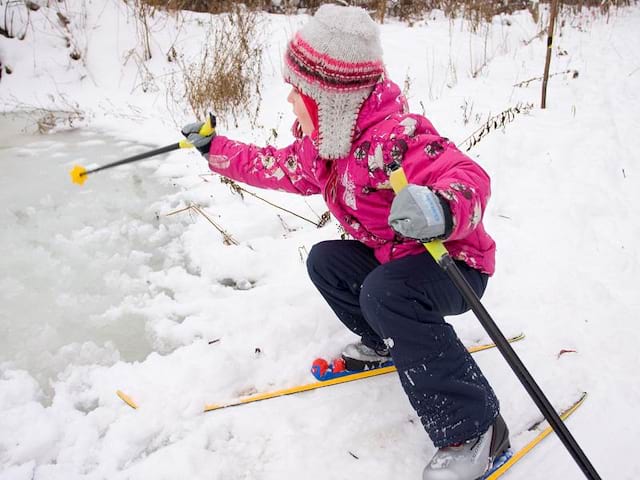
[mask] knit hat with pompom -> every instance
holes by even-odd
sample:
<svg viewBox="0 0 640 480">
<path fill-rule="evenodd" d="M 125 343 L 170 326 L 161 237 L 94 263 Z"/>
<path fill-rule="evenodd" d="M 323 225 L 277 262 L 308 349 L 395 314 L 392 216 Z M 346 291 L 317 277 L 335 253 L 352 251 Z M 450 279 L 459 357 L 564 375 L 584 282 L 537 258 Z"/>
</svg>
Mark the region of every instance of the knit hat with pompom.
<svg viewBox="0 0 640 480">
<path fill-rule="evenodd" d="M 284 79 L 316 102 L 318 109 L 318 146 L 320 156 L 327 159 L 335 159 L 347 156 L 351 149 L 353 135 L 360 108 L 384 73 L 384 68 L 378 27 L 365 10 L 357 7 L 344 7 L 326 3 L 318 9 L 316 13 L 294 36 L 288 45 L 284 60 L 283 73 Z"/>
</svg>

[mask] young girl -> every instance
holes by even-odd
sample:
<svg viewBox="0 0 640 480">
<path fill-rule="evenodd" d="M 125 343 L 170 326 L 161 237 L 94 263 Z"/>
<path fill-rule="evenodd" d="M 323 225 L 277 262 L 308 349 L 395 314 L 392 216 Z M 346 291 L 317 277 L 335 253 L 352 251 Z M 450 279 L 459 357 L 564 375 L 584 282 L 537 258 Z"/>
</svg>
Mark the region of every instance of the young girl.
<svg viewBox="0 0 640 480">
<path fill-rule="evenodd" d="M 344 325 L 362 339 L 346 347 L 343 354 L 348 369 L 364 369 L 393 359 L 406 394 L 438 451 L 423 471 L 423 480 L 474 480 L 482 477 L 494 459 L 509 447 L 508 430 L 499 413 L 498 400 L 481 371 L 443 316 L 463 313 L 469 309 L 460 293 L 419 241 L 441 239 L 475 292 L 481 296 L 494 269 L 495 244 L 482 225 L 482 215 L 490 194 L 488 174 L 438 133 L 425 117 L 409 113 L 398 86 L 385 77 L 378 27 L 362 8 L 324 5 L 290 41 L 284 59 L 284 79 L 293 87 L 288 97 L 297 118 L 294 129 L 298 140 L 282 149 L 244 144 L 219 135 L 199 136 L 200 124 L 187 125 L 182 133 L 207 157 L 212 171 L 252 185 L 306 195 L 322 194 L 333 215 L 354 240 L 323 241 L 312 248 L 307 261 L 310 278 Z M 389 183 L 389 165 L 402 165 L 410 184 L 396 196 Z"/>
</svg>

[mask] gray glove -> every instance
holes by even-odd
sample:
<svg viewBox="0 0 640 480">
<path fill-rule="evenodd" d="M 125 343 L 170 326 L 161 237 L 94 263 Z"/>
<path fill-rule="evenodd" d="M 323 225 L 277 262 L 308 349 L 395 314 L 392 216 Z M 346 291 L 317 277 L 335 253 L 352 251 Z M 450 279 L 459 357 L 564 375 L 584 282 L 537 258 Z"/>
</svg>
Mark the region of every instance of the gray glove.
<svg viewBox="0 0 640 480">
<path fill-rule="evenodd" d="M 405 237 L 419 240 L 425 243 L 437 239 L 445 239 L 452 231 L 452 218 L 448 203 L 436 194 L 428 187 L 410 184 L 397 194 L 392 203 L 390 214 L 388 220 L 391 227 L 398 233 Z"/>
<path fill-rule="evenodd" d="M 205 155 L 209 153 L 211 142 L 216 135 L 215 129 L 216 123 L 215 116 L 209 114 L 210 118 L 208 124 L 210 125 L 205 129 L 205 122 L 201 122 L 191 123 L 183 127 L 181 132 L 194 147 L 199 150 L 201 154 Z"/>
</svg>

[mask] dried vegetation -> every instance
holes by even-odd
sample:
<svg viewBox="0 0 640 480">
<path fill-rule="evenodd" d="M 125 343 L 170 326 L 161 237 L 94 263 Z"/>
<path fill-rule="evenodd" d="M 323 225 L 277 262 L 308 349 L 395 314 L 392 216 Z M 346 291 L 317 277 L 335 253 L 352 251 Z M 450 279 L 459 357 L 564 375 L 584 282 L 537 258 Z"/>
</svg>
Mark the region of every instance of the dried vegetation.
<svg viewBox="0 0 640 480">
<path fill-rule="evenodd" d="M 196 118 L 205 118 L 208 111 L 222 113 L 222 118 L 230 115 L 237 124 L 239 117 L 247 114 L 254 119 L 260 104 L 261 92 L 263 46 L 258 14 L 240 6 L 235 6 L 214 24 L 210 25 L 207 42 L 203 44 L 200 56 L 196 61 L 187 63 L 182 59 L 177 59 L 182 71 L 186 98 Z"/>
<path fill-rule="evenodd" d="M 313 13 L 321 4 L 330 3 L 359 6 L 367 9 L 377 20 L 382 21 L 389 16 L 410 23 L 423 19 L 432 10 L 439 10 L 451 18 L 463 17 L 476 26 L 485 21 L 489 21 L 496 15 L 511 13 L 522 10 L 529 10 L 537 22 L 540 6 L 550 3 L 527 0 L 505 0 L 501 1 L 489 0 L 218 0 L 213 2 L 205 0 L 145 0 L 149 5 L 176 10 L 189 10 L 202 12 L 219 13 L 230 11 L 240 3 L 250 9 L 267 11 L 273 13 L 293 13 L 303 10 Z M 603 13 L 608 13 L 611 7 L 624 6 L 634 4 L 635 0 L 563 0 L 563 7 L 573 12 L 579 11 L 584 7 L 596 7 Z"/>
</svg>

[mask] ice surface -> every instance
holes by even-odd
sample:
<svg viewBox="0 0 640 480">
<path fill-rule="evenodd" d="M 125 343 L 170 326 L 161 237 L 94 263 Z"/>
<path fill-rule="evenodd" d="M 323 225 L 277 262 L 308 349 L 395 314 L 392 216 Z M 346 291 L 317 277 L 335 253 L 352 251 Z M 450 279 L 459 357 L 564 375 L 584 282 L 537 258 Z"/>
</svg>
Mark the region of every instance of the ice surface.
<svg viewBox="0 0 640 480">
<path fill-rule="evenodd" d="M 8 148 L 0 149 L 0 162 L 4 173 L 0 179 L 1 204 L 0 221 L 5 232 L 0 239 L 0 301 L 3 306 L 0 316 L 0 361 L 11 361 L 14 366 L 34 372 L 41 380 L 45 390 L 52 378 L 69 364 L 98 363 L 111 364 L 119 359 L 128 361 L 141 360 L 152 350 L 152 343 L 145 331 L 146 316 L 136 311 L 135 304 L 150 293 L 146 275 L 165 266 L 166 256 L 160 253 L 182 232 L 175 221 L 159 222 L 157 200 L 176 190 L 153 179 L 149 169 L 142 167 L 128 175 L 112 171 L 98 172 L 81 187 L 71 184 L 68 172 L 72 163 L 84 157 L 101 163 L 105 153 L 113 153 L 109 138 L 94 132 L 92 140 L 82 140 L 76 132 L 49 134 L 50 141 L 42 141 L 40 137 L 21 135 L 6 140 Z M 2 118 L 2 128 L 5 132 L 15 127 L 19 120 Z M 27 158 L 15 154 L 17 150 L 31 152 Z"/>
</svg>

